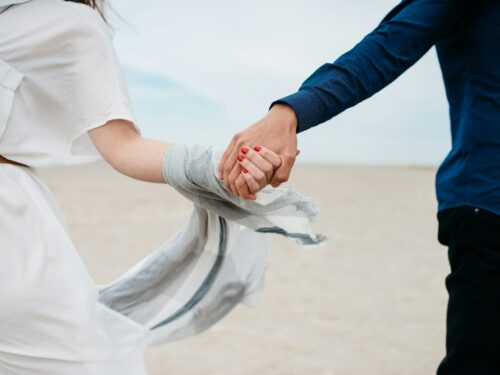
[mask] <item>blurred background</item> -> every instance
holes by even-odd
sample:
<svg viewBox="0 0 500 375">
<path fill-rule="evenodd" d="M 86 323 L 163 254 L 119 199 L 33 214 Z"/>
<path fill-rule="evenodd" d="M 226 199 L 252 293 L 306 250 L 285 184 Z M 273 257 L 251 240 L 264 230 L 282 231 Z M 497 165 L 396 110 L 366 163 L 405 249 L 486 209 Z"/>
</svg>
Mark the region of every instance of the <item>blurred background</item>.
<svg viewBox="0 0 500 375">
<path fill-rule="evenodd" d="M 390 375 L 433 373 L 444 354 L 446 298 L 444 279 L 448 271 L 445 249 L 437 243 L 436 201 L 434 194 L 435 168 L 450 148 L 446 98 L 434 48 L 429 51 L 418 63 L 382 92 L 326 123 L 298 136 L 301 153 L 290 183 L 302 193 L 315 198 L 321 211 L 314 229 L 328 236 L 326 245 L 307 251 L 281 238 L 274 238 L 264 292 L 256 309 L 238 308 L 211 330 L 194 338 L 149 349 L 146 356 L 150 374 L 217 375 L 283 374 Z M 144 136 L 182 143 L 201 143 L 225 146 L 235 132 L 262 118 L 273 100 L 295 92 L 303 81 L 321 64 L 335 60 L 374 28 L 398 0 L 358 0 L 226 1 L 149 1 L 115 0 L 108 15 L 114 29 L 115 44 L 129 87 L 138 124 Z M 118 174 L 102 161 L 88 166 L 40 171 L 62 205 L 76 247 L 98 283 L 109 282 L 172 236 L 188 218 L 192 205 L 166 186 L 139 182 Z"/>
<path fill-rule="evenodd" d="M 387 12 L 397 4 L 399 0 L 354 1 L 332 0 L 303 0 L 281 1 L 258 0 L 250 2 L 222 0 L 215 2 L 170 0 L 141 2 L 130 0 L 111 1 L 115 13 L 109 12 L 110 19 L 115 28 L 115 45 L 128 81 L 140 127 L 147 136 L 185 143 L 204 143 L 225 146 L 234 133 L 260 119 L 273 101 L 296 91 L 304 80 L 325 62 L 331 62 L 351 48 L 376 26 Z M 329 122 L 300 136 L 301 162 L 357 164 L 406 164 L 435 165 L 444 157 L 450 145 L 445 94 L 435 51 L 433 48 L 424 58 L 391 85 L 377 95 L 338 116 Z"/>
</svg>

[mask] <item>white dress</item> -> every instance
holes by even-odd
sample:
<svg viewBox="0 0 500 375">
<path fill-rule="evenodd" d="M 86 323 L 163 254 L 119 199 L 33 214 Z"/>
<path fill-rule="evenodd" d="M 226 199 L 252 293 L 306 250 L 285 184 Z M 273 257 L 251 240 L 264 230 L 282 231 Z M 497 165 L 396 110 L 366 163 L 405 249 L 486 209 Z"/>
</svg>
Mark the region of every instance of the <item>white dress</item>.
<svg viewBox="0 0 500 375">
<path fill-rule="evenodd" d="M 0 155 L 30 166 L 26 167 L 0 163 L 0 374 L 73 374 L 144 374 L 143 351 L 146 328 L 97 302 L 98 289 L 78 255 L 70 238 L 59 206 L 51 192 L 37 173 L 36 168 L 87 163 L 102 159 L 87 133 L 91 129 L 102 125 L 114 117 L 134 121 L 127 91 L 112 44 L 110 32 L 95 10 L 85 5 L 59 0 L 34 0 L 8 8 L 0 14 Z"/>
</svg>

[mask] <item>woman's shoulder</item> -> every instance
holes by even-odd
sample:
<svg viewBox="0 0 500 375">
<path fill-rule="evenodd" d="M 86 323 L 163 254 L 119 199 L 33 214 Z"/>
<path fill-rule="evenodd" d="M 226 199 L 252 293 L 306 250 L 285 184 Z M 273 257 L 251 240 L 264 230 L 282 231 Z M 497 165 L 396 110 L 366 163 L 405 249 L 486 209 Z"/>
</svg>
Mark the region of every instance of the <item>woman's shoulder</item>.
<svg viewBox="0 0 500 375">
<path fill-rule="evenodd" d="M 69 1 L 59 0 L 33 0 L 14 7 L 3 14 L 0 26 L 0 48 L 4 41 L 6 45 L 10 42 L 20 46 L 33 47 L 39 45 L 47 48 L 51 42 L 59 48 L 69 45 L 78 46 L 78 41 L 90 40 L 95 41 L 104 39 L 109 40 L 111 36 L 110 30 L 98 11 L 86 5 Z"/>
<path fill-rule="evenodd" d="M 100 36 L 108 37 L 111 35 L 109 27 L 104 20 L 99 11 L 87 5 L 70 1 L 63 1 L 64 5 L 61 10 L 67 16 L 72 18 L 73 31 L 84 32 L 91 34 L 96 34 Z"/>
</svg>

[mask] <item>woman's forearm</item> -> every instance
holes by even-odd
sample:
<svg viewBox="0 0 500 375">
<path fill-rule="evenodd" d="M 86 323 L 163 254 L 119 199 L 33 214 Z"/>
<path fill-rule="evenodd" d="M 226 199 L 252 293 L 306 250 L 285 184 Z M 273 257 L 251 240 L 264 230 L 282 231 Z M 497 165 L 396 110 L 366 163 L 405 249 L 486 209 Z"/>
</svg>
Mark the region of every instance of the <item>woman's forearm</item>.
<svg viewBox="0 0 500 375">
<path fill-rule="evenodd" d="M 168 143 L 159 140 L 144 138 L 140 136 L 138 138 L 125 142 L 116 154 L 112 163 L 112 167 L 119 172 L 132 178 L 144 181 L 158 183 L 166 183 L 163 173 L 163 162 L 165 154 L 168 148 Z"/>
<path fill-rule="evenodd" d="M 168 149 L 168 143 L 158 140 L 145 138 L 139 135 L 131 123 L 123 120 L 113 120 L 102 126 L 89 131 L 89 134 L 96 147 L 106 161 L 117 171 L 132 178 L 148 182 L 161 183 L 166 183 L 163 172 L 163 163 L 165 154 Z"/>
</svg>

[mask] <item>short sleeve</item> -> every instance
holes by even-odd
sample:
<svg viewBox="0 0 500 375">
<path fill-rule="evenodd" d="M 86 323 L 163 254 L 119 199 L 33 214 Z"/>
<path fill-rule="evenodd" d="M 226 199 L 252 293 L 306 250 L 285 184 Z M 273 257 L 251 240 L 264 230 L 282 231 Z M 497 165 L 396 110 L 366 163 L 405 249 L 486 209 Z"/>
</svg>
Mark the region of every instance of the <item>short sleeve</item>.
<svg viewBox="0 0 500 375">
<path fill-rule="evenodd" d="M 0 55 L 7 65 L 24 77 L 11 100 L 11 112 L 3 133 L 0 137 L 0 154 L 10 159 L 35 167 L 82 164 L 103 159 L 89 136 L 88 131 L 106 124 L 110 120 L 119 119 L 130 121 L 140 135 L 140 130 L 136 123 L 125 79 L 113 44 L 111 30 L 97 11 L 86 5 L 72 2 L 53 1 L 41 2 L 32 1 L 14 8 L 3 14 L 0 29 Z"/>
<path fill-rule="evenodd" d="M 110 29 L 105 23 L 97 12 L 89 7 L 74 3 L 75 8 L 82 14 L 80 29 L 80 34 L 74 39 L 73 52 L 73 66 L 65 73 L 68 84 L 68 92 L 74 93 L 73 114 L 70 129 L 71 153 L 78 154 L 92 152 L 95 148 L 87 132 L 92 129 L 101 126 L 114 119 L 123 119 L 131 122 L 140 134 L 132 108 L 128 90 L 116 52 L 114 48 Z"/>
<path fill-rule="evenodd" d="M 20 83 L 22 79 L 22 75 L 5 62 L 0 59 L 0 138 L 2 135 L 11 113 L 11 109 L 15 92 Z"/>
</svg>

